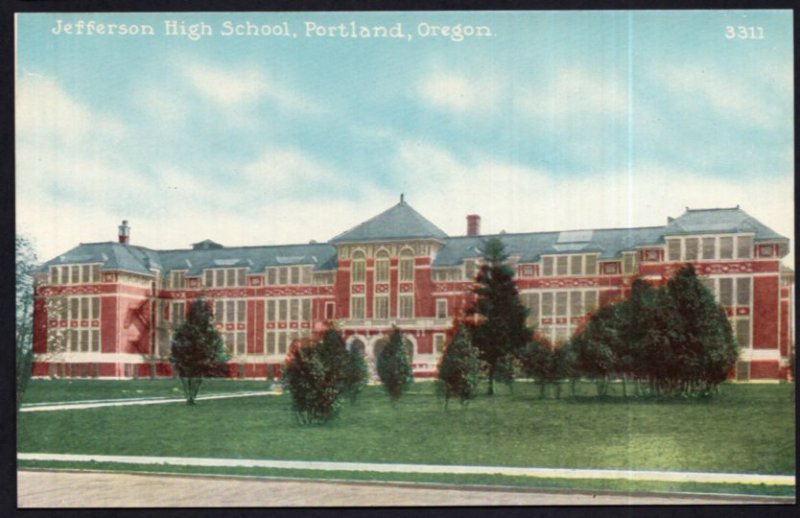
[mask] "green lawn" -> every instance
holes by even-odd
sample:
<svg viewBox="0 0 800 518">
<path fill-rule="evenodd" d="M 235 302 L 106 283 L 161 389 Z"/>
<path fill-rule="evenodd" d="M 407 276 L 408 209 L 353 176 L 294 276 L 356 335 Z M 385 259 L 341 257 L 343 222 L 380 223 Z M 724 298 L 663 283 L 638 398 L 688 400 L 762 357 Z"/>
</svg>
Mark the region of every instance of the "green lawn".
<svg viewBox="0 0 800 518">
<path fill-rule="evenodd" d="M 120 399 L 154 397 L 183 397 L 179 380 L 168 379 L 142 380 L 94 380 L 88 379 L 66 380 L 34 379 L 30 381 L 24 396 L 24 404 L 31 404 L 112 399 Z M 258 391 L 269 389 L 269 384 L 264 381 L 213 379 L 203 380 L 199 396 L 217 393 Z"/>
<path fill-rule="evenodd" d="M 593 468 L 615 468 L 791 474 L 795 472 L 794 416 L 793 385 L 723 385 L 721 393 L 708 400 L 674 400 L 664 401 L 590 397 L 592 387 L 582 386 L 583 397 L 539 400 L 537 387 L 519 382 L 511 395 L 502 386 L 495 397 L 482 396 L 465 410 L 455 405 L 446 413 L 435 396 L 432 383 L 417 382 L 395 408 L 390 405 L 380 386 L 370 386 L 357 406 L 345 405 L 338 420 L 323 426 L 302 426 L 294 423 L 288 395 L 197 402 L 194 407 L 179 404 L 101 408 L 69 411 L 24 413 L 18 416 L 18 451 L 26 452 L 72 453 L 379 462 Z M 63 399 L 91 399 L 99 397 L 92 387 L 73 391 L 74 381 L 34 381 L 27 396 L 42 402 Z M 122 386 L 138 387 L 153 383 L 153 395 L 169 395 L 178 381 L 145 381 L 131 382 L 82 381 L 108 386 L 110 392 L 119 394 Z M 257 388 L 240 382 L 217 380 L 214 391 Z M 213 391 L 210 383 L 200 394 Z"/>
</svg>

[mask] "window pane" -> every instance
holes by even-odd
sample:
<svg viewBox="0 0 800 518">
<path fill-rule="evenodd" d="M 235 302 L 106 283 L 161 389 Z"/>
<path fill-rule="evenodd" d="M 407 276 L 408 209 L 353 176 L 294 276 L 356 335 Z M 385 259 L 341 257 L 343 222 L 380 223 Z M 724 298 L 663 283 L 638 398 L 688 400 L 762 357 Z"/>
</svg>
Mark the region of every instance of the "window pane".
<svg viewBox="0 0 800 518">
<path fill-rule="evenodd" d="M 752 258 L 753 242 L 753 238 L 750 236 L 737 236 L 737 258 Z"/>
<path fill-rule="evenodd" d="M 90 269 L 89 265 L 84 265 L 81 267 L 82 273 L 82 281 L 86 283 L 86 282 L 90 282 Z"/>
<path fill-rule="evenodd" d="M 276 304 L 274 300 L 269 300 L 267 301 L 266 312 L 267 312 L 266 316 L 266 320 L 269 322 L 273 322 L 276 320 L 275 315 L 275 308 Z"/>
<path fill-rule="evenodd" d="M 545 317 L 551 317 L 553 314 L 553 292 L 546 292 L 542 294 L 542 315 Z"/>
<path fill-rule="evenodd" d="M 667 239 L 668 255 L 668 260 L 673 261 L 679 261 L 681 257 L 681 248 L 680 239 Z"/>
<path fill-rule="evenodd" d="M 567 274 L 568 256 L 558 256 L 556 259 L 556 274 L 559 276 L 563 276 Z"/>
<path fill-rule="evenodd" d="M 55 267 L 51 267 L 51 284 L 58 284 L 59 282 L 59 274 L 58 276 L 59 270 Z"/>
<path fill-rule="evenodd" d="M 91 352 L 100 352 L 100 334 L 99 330 L 91 330 Z"/>
<path fill-rule="evenodd" d="M 97 265 L 93 265 L 91 269 L 92 271 L 92 283 L 96 283 L 100 281 L 100 275 L 99 266 Z"/>
<path fill-rule="evenodd" d="M 290 321 L 299 321 L 299 299 L 291 299 L 290 304 Z"/>
<path fill-rule="evenodd" d="M 376 282 L 388 282 L 389 278 L 389 263 L 388 259 L 380 259 L 376 261 Z"/>
<path fill-rule="evenodd" d="M 597 269 L 597 255 L 587 255 L 585 259 L 585 275 L 596 275 Z"/>
<path fill-rule="evenodd" d="M 414 258 L 402 258 L 399 263 L 400 272 L 399 275 L 401 281 L 413 281 Z"/>
<path fill-rule="evenodd" d="M 205 271 L 204 279 L 204 283 L 206 287 L 210 287 L 213 286 L 213 271 L 209 270 Z"/>
<path fill-rule="evenodd" d="M 690 261 L 697 261 L 698 257 L 699 250 L 698 249 L 699 245 L 698 238 L 685 238 L 685 260 Z"/>
<path fill-rule="evenodd" d="M 276 335 L 272 332 L 268 332 L 266 336 L 266 348 L 267 354 L 275 354 L 276 340 Z"/>
<path fill-rule="evenodd" d="M 570 317 L 577 317 L 583 315 L 582 306 L 582 293 L 578 291 L 570 292 Z"/>
<path fill-rule="evenodd" d="M 311 320 L 311 309 L 312 307 L 310 299 L 302 299 L 302 313 L 301 317 L 302 321 L 306 321 L 306 322 Z"/>
<path fill-rule="evenodd" d="M 89 318 L 89 308 L 90 302 L 88 298 L 82 298 L 81 301 L 81 317 L 79 317 L 83 320 L 88 320 Z"/>
<path fill-rule="evenodd" d="M 288 270 L 286 267 L 282 267 L 278 269 L 279 273 L 279 283 L 280 285 L 284 285 L 288 284 Z"/>
<path fill-rule="evenodd" d="M 720 243 L 720 259 L 729 259 L 733 258 L 733 239 L 732 235 L 727 237 L 722 237 L 719 239 Z"/>
<path fill-rule="evenodd" d="M 436 305 L 437 313 L 437 318 L 441 319 L 446 318 L 447 318 L 447 301 L 445 300 L 437 300 L 437 307 Z"/>
<path fill-rule="evenodd" d="M 277 273 L 275 268 L 271 268 L 267 270 L 267 284 L 270 285 L 275 285 L 276 283 L 277 277 Z"/>
<path fill-rule="evenodd" d="M 530 304 L 529 306 L 530 310 L 530 316 L 532 320 L 533 318 L 534 323 L 538 323 L 540 309 L 539 306 L 539 293 L 532 293 L 529 298 Z"/>
<path fill-rule="evenodd" d="M 584 312 L 589 313 L 595 310 L 597 306 L 597 291 L 589 291 L 584 293 Z"/>
<path fill-rule="evenodd" d="M 706 277 L 701 277 L 700 280 L 703 285 L 707 288 L 712 295 L 716 298 L 715 289 L 715 284 L 714 279 Z"/>
<path fill-rule="evenodd" d="M 719 291 L 720 303 L 725 306 L 733 306 L 733 279 L 729 278 L 719 278 Z"/>
<path fill-rule="evenodd" d="M 224 286 L 224 271 L 222 270 L 216 270 L 215 275 L 215 286 L 220 287 Z"/>
<path fill-rule="evenodd" d="M 299 267 L 291 267 L 290 272 L 291 276 L 290 281 L 293 285 L 299 284 L 300 280 L 300 278 Z"/>
<path fill-rule="evenodd" d="M 235 322 L 235 301 L 226 301 L 226 315 L 225 319 L 227 323 L 231 323 Z"/>
<path fill-rule="evenodd" d="M 375 301 L 375 319 L 388 319 L 388 312 L 389 300 L 388 296 L 376 296 Z"/>
<path fill-rule="evenodd" d="M 246 270 L 244 269 L 238 269 L 237 272 L 237 285 L 240 286 L 245 286 L 246 284 Z"/>
<path fill-rule="evenodd" d="M 352 271 L 351 278 L 353 283 L 360 283 L 364 282 L 365 278 L 365 262 L 362 260 L 357 260 L 352 263 Z"/>
<path fill-rule="evenodd" d="M 69 318 L 72 320 L 76 320 L 79 319 L 79 299 L 73 297 L 70 301 L 70 314 Z"/>
<path fill-rule="evenodd" d="M 237 301 L 237 322 L 242 323 L 240 322 L 245 322 L 246 313 L 245 302 L 246 301 L 240 300 L 242 301 Z"/>
<path fill-rule="evenodd" d="M 224 313 L 224 302 L 222 301 L 216 301 L 215 304 L 215 313 L 214 311 L 216 321 L 219 322 L 224 322 L 225 318 Z"/>
<path fill-rule="evenodd" d="M 309 267 L 302 267 L 301 270 L 301 284 L 306 285 L 311 284 L 311 268 Z"/>
<path fill-rule="evenodd" d="M 287 349 L 288 338 L 287 333 L 283 332 L 278 334 L 278 354 L 285 354 Z"/>
<path fill-rule="evenodd" d="M 702 258 L 706 260 L 713 259 L 715 258 L 715 237 L 703 237 L 702 240 Z"/>
<path fill-rule="evenodd" d="M 242 355 L 246 354 L 246 338 L 244 332 L 238 332 L 236 335 L 236 340 L 237 348 L 236 346 L 237 354 Z"/>
<path fill-rule="evenodd" d="M 94 320 L 98 320 L 100 316 L 100 300 L 97 296 L 91 299 L 91 318 Z"/>
<path fill-rule="evenodd" d="M 439 334 L 435 334 L 437 335 L 434 335 L 434 350 L 436 354 L 438 354 L 442 353 L 444 346 L 445 339 L 444 335 Z"/>
<path fill-rule="evenodd" d="M 568 292 L 558 292 L 556 295 L 556 316 L 566 316 L 567 310 Z"/>
<path fill-rule="evenodd" d="M 70 343 L 69 347 L 71 351 L 75 352 L 79 352 L 79 334 L 77 330 L 71 328 L 69 335 L 69 339 Z"/>
<path fill-rule="evenodd" d="M 750 334 L 750 323 L 749 319 L 740 319 L 736 321 L 735 330 L 737 342 L 739 343 L 740 347 L 747 348 L 751 347 Z"/>
<path fill-rule="evenodd" d="M 570 258 L 570 275 L 581 275 L 582 273 L 583 256 L 579 255 L 575 255 Z"/>
<path fill-rule="evenodd" d="M 89 330 L 82 330 L 80 333 L 80 348 L 81 352 L 89 352 L 89 339 L 90 337 Z"/>
<path fill-rule="evenodd" d="M 465 278 L 468 280 L 474 280 L 476 273 L 476 266 L 474 260 L 465 260 L 464 266 Z"/>
<path fill-rule="evenodd" d="M 288 305 L 286 300 L 280 300 L 278 305 L 279 309 L 279 313 L 278 320 L 282 322 L 287 320 L 288 312 Z"/>
<path fill-rule="evenodd" d="M 750 304 L 750 278 L 737 278 L 736 281 L 737 305 L 742 306 L 746 306 Z"/>
</svg>

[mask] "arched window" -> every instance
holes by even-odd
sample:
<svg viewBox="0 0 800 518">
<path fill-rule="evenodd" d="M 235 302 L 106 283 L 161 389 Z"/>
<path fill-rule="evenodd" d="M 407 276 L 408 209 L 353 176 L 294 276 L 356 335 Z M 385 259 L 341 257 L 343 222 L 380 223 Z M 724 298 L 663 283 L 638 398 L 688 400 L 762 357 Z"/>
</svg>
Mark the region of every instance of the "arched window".
<svg viewBox="0 0 800 518">
<path fill-rule="evenodd" d="M 399 266 L 399 281 L 413 281 L 414 275 L 414 258 L 413 254 L 410 250 L 406 249 L 400 253 Z"/>
<path fill-rule="evenodd" d="M 376 254 L 375 269 L 375 283 L 384 283 L 389 282 L 389 254 L 385 250 L 381 250 Z"/>
<path fill-rule="evenodd" d="M 359 251 L 353 253 L 351 267 L 351 283 L 361 283 L 365 282 L 365 257 L 363 252 Z"/>
</svg>

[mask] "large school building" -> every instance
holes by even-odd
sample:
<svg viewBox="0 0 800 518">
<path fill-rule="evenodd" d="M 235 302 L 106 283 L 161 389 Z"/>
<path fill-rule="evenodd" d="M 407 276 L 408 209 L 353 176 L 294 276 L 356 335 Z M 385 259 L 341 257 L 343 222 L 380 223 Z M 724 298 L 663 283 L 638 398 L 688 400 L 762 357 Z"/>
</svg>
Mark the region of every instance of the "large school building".
<svg viewBox="0 0 800 518">
<path fill-rule="evenodd" d="M 467 235 L 450 237 L 401 199 L 398 204 L 324 243 L 274 246 L 228 247 L 206 239 L 188 249 L 156 250 L 132 244 L 127 222 L 121 223 L 117 242 L 84 243 L 43 264 L 36 275 L 34 376 L 123 378 L 173 375 L 168 359 L 172 332 L 184 319 L 189 301 L 202 297 L 213 305 L 216 324 L 231 355 L 230 376 L 252 378 L 277 376 L 292 340 L 320 331 L 332 320 L 343 330 L 349 346 L 361 350 L 371 363 L 386 342 L 385 336 L 394 324 L 402 330 L 416 376 L 432 376 L 454 316 L 468 305 L 486 234 L 480 234 L 480 216 L 467 215 Z M 738 208 L 688 209 L 684 214 L 656 227 L 538 232 L 495 235 L 505 243 L 523 302 L 531 309 L 530 322 L 555 343 L 567 340 L 585 316 L 598 306 L 625 296 L 637 275 L 658 285 L 682 264 L 691 263 L 728 314 L 742 353 L 733 376 L 739 380 L 785 378 L 793 339 L 793 272 L 779 262 L 789 251 L 789 241 Z"/>
</svg>

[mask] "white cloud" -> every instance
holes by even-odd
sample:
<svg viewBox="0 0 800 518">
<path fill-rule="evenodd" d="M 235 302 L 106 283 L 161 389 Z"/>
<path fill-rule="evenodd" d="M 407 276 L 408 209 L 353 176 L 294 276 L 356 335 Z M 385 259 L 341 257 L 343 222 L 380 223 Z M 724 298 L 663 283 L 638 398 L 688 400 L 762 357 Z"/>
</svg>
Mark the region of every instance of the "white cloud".
<svg viewBox="0 0 800 518">
<path fill-rule="evenodd" d="M 54 139 L 58 142 L 72 143 L 92 135 L 116 138 L 123 136 L 126 130 L 122 122 L 106 115 L 93 113 L 90 108 L 73 99 L 55 80 L 38 74 L 26 73 L 16 81 L 15 115 L 16 129 L 18 138 L 46 140 Z"/>
<path fill-rule="evenodd" d="M 256 161 L 243 167 L 242 171 L 247 181 L 253 184 L 260 184 L 265 188 L 269 190 L 275 189 L 284 190 L 306 185 L 310 182 L 318 186 L 330 184 L 336 181 L 336 175 L 328 166 L 308 156 L 300 150 L 295 148 L 274 148 L 265 151 Z"/>
<path fill-rule="evenodd" d="M 181 69 L 193 87 L 205 97 L 225 108 L 233 108 L 252 105 L 268 99 L 274 102 L 279 106 L 290 110 L 306 112 L 322 112 L 321 108 L 316 101 L 273 79 L 256 67 L 228 67 L 187 61 L 182 64 Z"/>
<path fill-rule="evenodd" d="M 712 68 L 698 65 L 682 65 L 678 66 L 666 66 L 655 73 L 657 80 L 678 99 L 679 105 L 695 105 L 699 103 L 713 111 L 718 115 L 743 125 L 755 125 L 764 128 L 773 128 L 785 115 L 780 105 L 772 102 L 763 96 L 759 90 L 753 87 L 753 78 L 741 78 L 734 74 L 724 74 Z M 772 78 L 776 87 L 785 91 L 787 80 L 786 75 L 776 71 Z"/>
<path fill-rule="evenodd" d="M 189 114 L 189 107 L 183 98 L 175 93 L 166 90 L 162 88 L 150 87 L 145 87 L 136 91 L 136 101 L 159 125 L 178 126 L 182 125 Z"/>
<path fill-rule="evenodd" d="M 417 94 L 423 101 L 432 106 L 439 109 L 460 114 L 475 113 L 484 113 L 492 111 L 502 99 L 506 88 L 503 82 L 497 78 L 489 75 L 470 75 L 438 71 L 421 80 L 416 87 Z"/>
<path fill-rule="evenodd" d="M 572 115 L 592 115 L 619 116 L 627 112 L 628 98 L 625 84 L 611 75 L 597 75 L 585 69 L 575 67 L 560 69 L 545 86 L 535 86 L 520 93 L 516 101 L 524 112 L 535 117 L 560 117 Z"/>
</svg>

